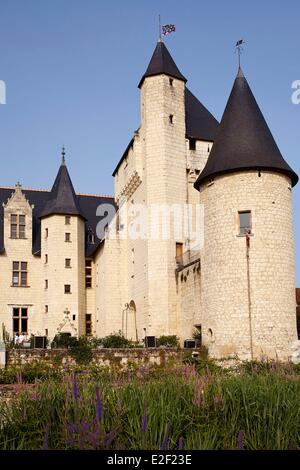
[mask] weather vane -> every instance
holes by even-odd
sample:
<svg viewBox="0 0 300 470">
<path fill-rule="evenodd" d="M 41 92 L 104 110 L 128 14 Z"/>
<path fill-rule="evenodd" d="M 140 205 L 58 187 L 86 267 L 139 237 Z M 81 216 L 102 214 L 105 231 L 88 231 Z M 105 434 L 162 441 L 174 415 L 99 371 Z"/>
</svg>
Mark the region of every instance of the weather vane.
<svg viewBox="0 0 300 470">
<path fill-rule="evenodd" d="M 237 41 L 236 45 L 235 48 L 236 46 L 236 51 L 238 54 L 238 59 L 239 69 L 240 67 L 241 59 L 241 55 L 243 48 L 243 44 L 244 46 L 245 42 L 242 38 L 241 40 Z"/>
</svg>

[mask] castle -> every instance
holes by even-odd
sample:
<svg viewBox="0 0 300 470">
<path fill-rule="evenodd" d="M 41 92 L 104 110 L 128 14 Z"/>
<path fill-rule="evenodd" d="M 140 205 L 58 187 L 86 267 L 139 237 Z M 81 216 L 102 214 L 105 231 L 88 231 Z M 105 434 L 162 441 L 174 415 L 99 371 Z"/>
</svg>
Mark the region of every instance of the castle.
<svg viewBox="0 0 300 470">
<path fill-rule="evenodd" d="M 113 173 L 116 197 L 76 194 L 67 170 L 64 150 L 60 168 L 51 191 L 23 189 L 19 183 L 13 188 L 0 188 L 0 264 L 1 270 L 0 321 L 11 335 L 16 332 L 47 336 L 51 339 L 59 332 L 102 337 L 121 330 L 126 337 L 140 342 L 145 336 L 177 335 L 182 342 L 191 337 L 195 330 L 201 333 L 203 343 L 214 357 L 237 355 L 242 359 L 259 358 L 263 355 L 271 358 L 288 359 L 291 345 L 297 338 L 296 319 L 294 249 L 292 216 L 292 188 L 299 178 L 282 157 L 241 69 L 238 73 L 220 124 L 187 88 L 186 79 L 179 70 L 163 42 L 159 40 L 148 67 L 138 85 L 141 96 L 141 122 Z M 184 230 L 172 230 L 184 223 Z M 171 230 L 161 233 L 166 226 Z"/>
</svg>

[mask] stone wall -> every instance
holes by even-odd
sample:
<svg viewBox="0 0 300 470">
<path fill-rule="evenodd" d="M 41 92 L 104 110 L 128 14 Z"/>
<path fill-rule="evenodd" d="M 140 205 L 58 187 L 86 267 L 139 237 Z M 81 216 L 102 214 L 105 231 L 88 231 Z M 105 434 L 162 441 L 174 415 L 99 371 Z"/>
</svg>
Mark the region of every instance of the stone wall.
<svg viewBox="0 0 300 470">
<path fill-rule="evenodd" d="M 152 350 L 139 348 L 137 349 L 93 349 L 93 364 L 108 366 L 125 366 L 130 363 L 143 364 L 154 364 L 161 366 L 170 361 L 181 361 L 187 354 L 188 350 L 152 348 Z M 39 361 L 45 361 L 57 365 L 75 364 L 75 360 L 70 355 L 66 349 L 29 349 L 13 349 L 7 351 L 7 365 L 17 365 L 33 363 Z"/>
</svg>

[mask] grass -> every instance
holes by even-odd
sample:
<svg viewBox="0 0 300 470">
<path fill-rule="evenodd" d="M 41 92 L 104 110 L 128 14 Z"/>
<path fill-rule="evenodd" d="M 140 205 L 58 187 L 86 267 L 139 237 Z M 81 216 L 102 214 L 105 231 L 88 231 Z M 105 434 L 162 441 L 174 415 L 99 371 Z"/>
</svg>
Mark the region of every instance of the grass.
<svg viewBox="0 0 300 470">
<path fill-rule="evenodd" d="M 235 449 L 300 449 L 300 382 L 298 373 L 289 366 L 263 367 L 245 365 L 235 372 L 215 370 L 186 364 L 169 366 L 159 369 L 146 366 L 120 371 L 111 371 L 101 368 L 78 369 L 76 373 L 71 372 L 37 381 L 29 391 L 21 393 L 9 403 L 2 402 L 0 410 L 0 449 L 124 449 L 129 450 L 152 449 L 214 449 L 218 450 Z"/>
</svg>

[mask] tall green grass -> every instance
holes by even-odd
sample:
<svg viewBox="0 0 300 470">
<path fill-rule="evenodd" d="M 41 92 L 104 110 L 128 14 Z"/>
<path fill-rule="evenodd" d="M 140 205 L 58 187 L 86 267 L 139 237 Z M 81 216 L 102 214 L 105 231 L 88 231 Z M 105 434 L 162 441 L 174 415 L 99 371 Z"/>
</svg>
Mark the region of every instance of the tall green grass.
<svg viewBox="0 0 300 470">
<path fill-rule="evenodd" d="M 65 376 L 63 380 L 48 379 L 36 384 L 35 389 L 21 395 L 8 404 L 2 403 L 0 411 L 0 449 L 137 449 L 185 448 L 189 450 L 220 449 L 300 449 L 300 381 L 297 375 L 281 374 L 280 370 L 257 373 L 199 375 L 193 366 L 171 367 L 164 370 L 151 372 L 148 368 L 119 373 L 78 374 Z"/>
</svg>

